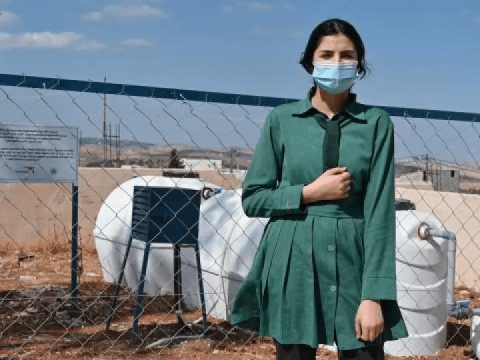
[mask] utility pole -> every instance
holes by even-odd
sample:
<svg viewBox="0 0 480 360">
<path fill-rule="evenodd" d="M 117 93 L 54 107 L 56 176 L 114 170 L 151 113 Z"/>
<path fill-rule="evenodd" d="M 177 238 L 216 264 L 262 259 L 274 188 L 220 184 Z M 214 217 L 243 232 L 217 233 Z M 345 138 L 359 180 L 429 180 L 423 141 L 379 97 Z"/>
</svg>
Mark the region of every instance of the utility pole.
<svg viewBox="0 0 480 360">
<path fill-rule="evenodd" d="M 107 106 L 106 101 L 106 92 L 104 93 L 103 102 L 103 118 L 102 129 L 103 135 L 104 155 L 104 164 L 107 160 L 107 134 L 106 115 Z M 104 82 L 106 85 L 106 75 L 104 78 Z"/>
<path fill-rule="evenodd" d="M 108 133 L 109 147 L 109 161 L 111 164 L 112 158 L 112 129 L 111 124 L 108 124 L 108 129 L 109 129 Z M 109 166 L 111 166 L 110 164 Z"/>
<path fill-rule="evenodd" d="M 120 165 L 120 124 L 118 124 L 118 125 L 116 128 L 116 158 L 117 166 L 119 169 Z"/>
<path fill-rule="evenodd" d="M 429 161 L 428 154 L 426 154 L 425 159 L 426 164 L 425 181 L 428 181 L 429 175 Z"/>
</svg>

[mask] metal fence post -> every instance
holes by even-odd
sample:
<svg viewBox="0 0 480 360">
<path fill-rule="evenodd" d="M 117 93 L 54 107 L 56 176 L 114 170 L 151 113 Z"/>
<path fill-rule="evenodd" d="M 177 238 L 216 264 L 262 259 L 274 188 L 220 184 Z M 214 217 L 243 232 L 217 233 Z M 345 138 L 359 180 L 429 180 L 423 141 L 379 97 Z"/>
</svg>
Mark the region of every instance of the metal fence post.
<svg viewBox="0 0 480 360">
<path fill-rule="evenodd" d="M 72 245 L 71 278 L 71 299 L 72 309 L 78 308 L 78 186 L 72 183 Z"/>
</svg>

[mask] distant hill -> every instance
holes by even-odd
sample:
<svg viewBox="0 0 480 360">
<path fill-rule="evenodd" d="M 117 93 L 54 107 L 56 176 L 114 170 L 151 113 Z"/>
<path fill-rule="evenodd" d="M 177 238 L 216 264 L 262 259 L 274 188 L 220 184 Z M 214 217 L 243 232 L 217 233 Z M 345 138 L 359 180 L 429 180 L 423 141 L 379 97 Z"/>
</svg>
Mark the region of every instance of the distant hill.
<svg viewBox="0 0 480 360">
<path fill-rule="evenodd" d="M 131 147 L 148 148 L 155 145 L 156 144 L 142 142 L 131 140 L 121 140 L 120 143 L 120 147 Z M 103 139 L 101 138 L 90 137 L 80 138 L 80 145 L 103 145 Z M 112 147 L 114 144 L 114 140 L 112 140 Z"/>
<path fill-rule="evenodd" d="M 151 151 L 168 152 L 172 149 L 176 149 L 181 156 L 187 156 L 199 151 L 204 154 L 221 153 L 230 153 L 233 151 L 235 157 L 242 156 L 246 156 L 251 157 L 254 151 L 255 150 L 247 147 L 239 147 L 237 146 L 224 148 L 220 147 L 211 147 L 199 148 L 196 146 L 188 144 L 175 143 L 168 145 L 161 145 L 150 143 L 131 140 L 121 140 L 120 145 L 121 148 L 130 147 L 135 147 L 143 149 L 148 149 Z M 80 145 L 92 145 L 103 146 L 103 139 L 95 137 L 86 137 L 80 139 Z M 116 145 L 112 139 L 112 146 Z"/>
</svg>

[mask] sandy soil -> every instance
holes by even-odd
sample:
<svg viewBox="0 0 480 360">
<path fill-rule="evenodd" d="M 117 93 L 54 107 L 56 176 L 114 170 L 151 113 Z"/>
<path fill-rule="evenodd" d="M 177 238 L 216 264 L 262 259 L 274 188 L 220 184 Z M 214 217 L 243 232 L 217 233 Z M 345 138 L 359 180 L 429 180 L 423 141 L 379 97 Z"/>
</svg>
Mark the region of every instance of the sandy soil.
<svg viewBox="0 0 480 360">
<path fill-rule="evenodd" d="M 202 325 L 192 325 L 191 329 L 180 325 L 172 309 L 174 303 L 172 297 L 146 297 L 143 302 L 145 309 L 141 317 L 139 330 L 140 344 L 133 344 L 130 337 L 135 295 L 123 291 L 119 298 L 117 312 L 108 332 L 104 330 L 104 320 L 111 303 L 113 287 L 103 281 L 94 249 L 86 247 L 83 252 L 78 303 L 73 306 L 70 295 L 70 271 L 69 254 L 66 247 L 54 249 L 38 246 L 33 251 L 18 253 L 4 249 L 0 250 L 0 359 L 207 359 L 275 359 L 274 345 L 270 339 L 232 327 L 227 323 L 209 318 L 210 326 L 204 337 L 195 340 L 169 341 L 162 346 L 147 348 L 158 341 L 173 336 L 189 336 L 202 331 Z M 454 359 L 470 359 L 473 353 L 468 341 L 470 334 L 469 320 L 452 320 L 448 324 L 448 345 L 438 356 L 424 357 L 403 357 L 407 360 Z M 466 288 L 458 288 L 457 299 L 471 299 L 473 304 L 478 304 L 479 295 Z M 316 359 L 337 359 L 336 353 L 319 348 Z M 193 321 L 201 318 L 201 312 L 185 312 L 186 321 Z"/>
</svg>

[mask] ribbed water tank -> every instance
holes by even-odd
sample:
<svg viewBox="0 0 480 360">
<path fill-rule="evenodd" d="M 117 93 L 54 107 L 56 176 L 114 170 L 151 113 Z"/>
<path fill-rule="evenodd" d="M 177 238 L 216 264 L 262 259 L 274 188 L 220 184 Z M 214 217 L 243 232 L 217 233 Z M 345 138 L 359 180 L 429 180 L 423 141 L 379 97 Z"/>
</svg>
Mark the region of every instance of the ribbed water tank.
<svg viewBox="0 0 480 360">
<path fill-rule="evenodd" d="M 396 211 L 396 239 L 397 243 L 396 248 L 397 294 L 398 302 L 409 333 L 408 338 L 385 343 L 385 351 L 390 354 L 399 356 L 416 355 L 434 355 L 441 351 L 446 341 L 447 311 L 446 301 L 447 291 L 447 278 L 448 264 L 447 259 L 448 237 L 431 236 L 424 240 L 419 235 L 418 229 L 424 222 L 436 233 L 446 232 L 440 221 L 434 216 L 417 211 Z"/>
<path fill-rule="evenodd" d="M 471 319 L 471 330 L 470 334 L 471 338 L 471 345 L 475 353 L 477 359 L 478 358 L 480 357 L 480 308 L 474 308 L 473 311 Z"/>
</svg>

